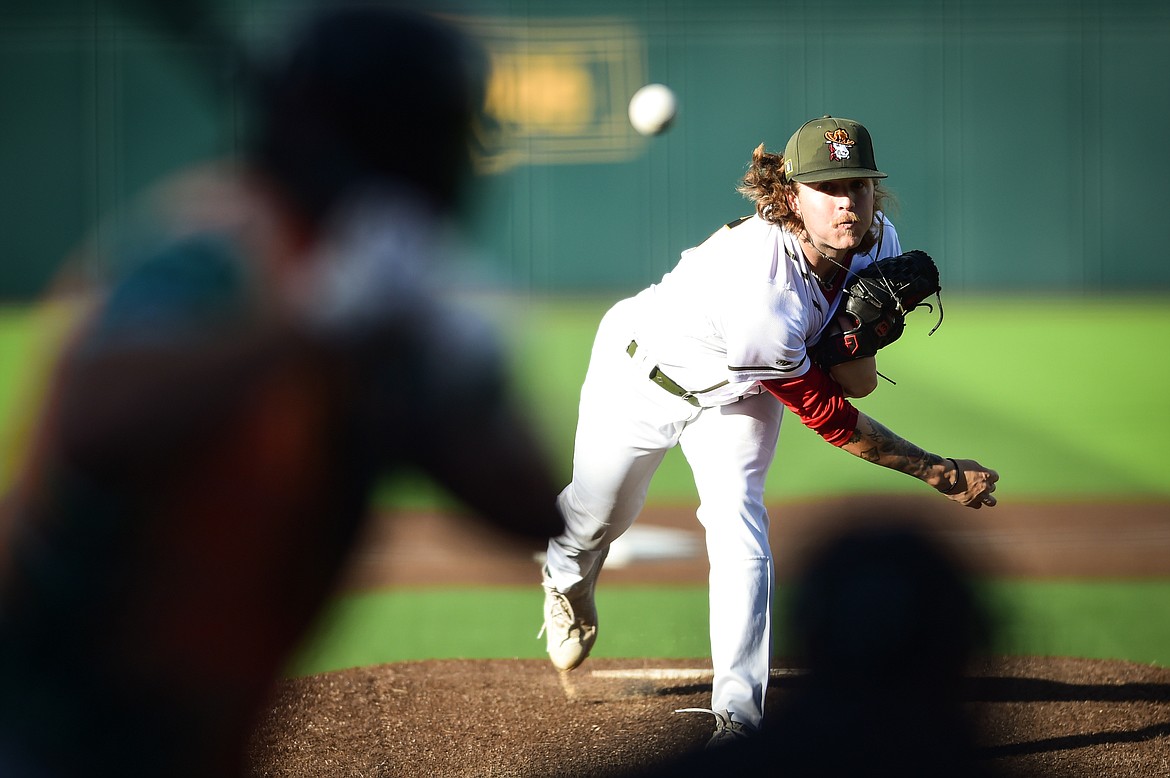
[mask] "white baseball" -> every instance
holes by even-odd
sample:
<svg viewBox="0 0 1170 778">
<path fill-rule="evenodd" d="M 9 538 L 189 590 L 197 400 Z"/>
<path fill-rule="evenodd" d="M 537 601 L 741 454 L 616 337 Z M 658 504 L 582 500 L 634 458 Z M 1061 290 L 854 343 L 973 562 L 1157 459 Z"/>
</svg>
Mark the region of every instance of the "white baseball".
<svg viewBox="0 0 1170 778">
<path fill-rule="evenodd" d="M 636 131 L 645 136 L 657 135 L 668 129 L 677 114 L 677 100 L 673 90 L 662 84 L 653 83 L 642 87 L 636 91 L 630 101 L 628 110 L 630 122 Z"/>
</svg>

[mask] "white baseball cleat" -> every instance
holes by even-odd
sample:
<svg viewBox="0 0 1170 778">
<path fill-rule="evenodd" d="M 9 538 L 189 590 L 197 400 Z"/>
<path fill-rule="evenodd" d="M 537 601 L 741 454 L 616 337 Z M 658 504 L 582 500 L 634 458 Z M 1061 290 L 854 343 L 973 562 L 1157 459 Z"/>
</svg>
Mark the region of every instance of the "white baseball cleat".
<svg viewBox="0 0 1170 778">
<path fill-rule="evenodd" d="M 715 730 L 705 747 L 707 749 L 721 748 L 749 738 L 755 734 L 757 730 L 746 724 L 732 720 L 730 712 L 698 708 L 686 708 L 673 711 L 677 713 L 704 713 L 713 715 L 716 719 Z"/>
<path fill-rule="evenodd" d="M 575 669 L 587 658 L 596 640 L 598 628 L 598 617 L 594 596 L 597 578 L 607 554 L 603 553 L 596 562 L 590 574 L 566 592 L 560 592 L 550 584 L 547 567 L 544 572 L 544 585 L 545 592 L 543 625 L 537 637 L 544 635 L 546 639 L 546 650 L 555 668 L 563 672 Z"/>
<path fill-rule="evenodd" d="M 597 634 L 597 615 L 591 591 L 578 598 L 546 588 L 544 604 L 544 622 L 541 632 L 546 638 L 546 649 L 553 664 L 559 671 L 569 671 L 579 666 L 588 656 L 595 642 Z"/>
</svg>

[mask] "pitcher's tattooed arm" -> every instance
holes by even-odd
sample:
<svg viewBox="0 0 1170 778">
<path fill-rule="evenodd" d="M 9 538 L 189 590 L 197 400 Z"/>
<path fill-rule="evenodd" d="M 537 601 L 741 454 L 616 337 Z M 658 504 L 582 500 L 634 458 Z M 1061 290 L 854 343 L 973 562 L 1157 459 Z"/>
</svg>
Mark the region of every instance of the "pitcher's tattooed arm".
<svg viewBox="0 0 1170 778">
<path fill-rule="evenodd" d="M 896 434 L 876 420 L 860 412 L 854 434 L 842 448 L 862 459 L 915 477 L 937 488 L 945 488 L 954 483 L 954 478 L 947 475 L 955 470 L 950 461 L 936 454 L 927 451 Z"/>
<path fill-rule="evenodd" d="M 860 412 L 853 434 L 841 448 L 869 462 L 908 474 L 930 485 L 953 501 L 972 508 L 991 507 L 998 503 L 994 493 L 999 476 L 996 471 L 985 467 L 975 460 L 944 457 L 927 451 L 896 434 L 880 423 Z"/>
</svg>

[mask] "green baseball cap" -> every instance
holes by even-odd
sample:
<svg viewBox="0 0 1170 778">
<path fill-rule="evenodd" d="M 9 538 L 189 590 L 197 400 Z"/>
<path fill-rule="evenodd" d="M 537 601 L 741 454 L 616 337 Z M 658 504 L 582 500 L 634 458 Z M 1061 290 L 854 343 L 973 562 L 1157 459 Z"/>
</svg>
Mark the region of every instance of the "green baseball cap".
<svg viewBox="0 0 1170 778">
<path fill-rule="evenodd" d="M 788 180 L 807 183 L 854 178 L 884 178 L 888 175 L 877 170 L 870 133 L 859 122 L 849 119 L 826 116 L 806 123 L 792 135 L 784 150 L 785 174 Z"/>
</svg>

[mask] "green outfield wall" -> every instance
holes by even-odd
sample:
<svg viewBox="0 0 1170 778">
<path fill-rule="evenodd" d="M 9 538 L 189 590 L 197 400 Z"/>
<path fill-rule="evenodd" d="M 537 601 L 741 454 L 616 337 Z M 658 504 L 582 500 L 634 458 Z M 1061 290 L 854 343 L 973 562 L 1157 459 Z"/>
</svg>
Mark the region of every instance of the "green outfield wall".
<svg viewBox="0 0 1170 778">
<path fill-rule="evenodd" d="M 1010 289 L 1081 293 L 1170 287 L 1170 266 L 1157 250 L 1170 208 L 1170 156 L 1164 136 L 1170 124 L 1170 4 L 1157 0 L 844 0 L 830 4 L 791 0 L 513 0 L 437 0 L 420 6 L 448 15 L 485 41 L 495 67 L 482 139 L 481 177 L 472 199 L 472 235 L 483 250 L 469 276 L 479 283 L 538 293 L 639 287 L 661 276 L 683 250 L 746 209 L 734 188 L 752 149 L 761 142 L 779 151 L 794 128 L 808 118 L 828 113 L 860 119 L 870 127 L 899 207 L 894 214 L 905 244 L 936 255 L 948 288 L 959 291 Z M 193 161 L 238 150 L 247 116 L 241 89 L 207 30 L 254 52 L 274 44 L 306 6 L 292 0 L 4 0 L 0 16 L 0 299 L 21 299 L 40 293 L 68 251 L 90 230 L 102 230 L 147 184 Z M 682 106 L 675 126 L 664 136 L 647 140 L 632 132 L 625 117 L 626 102 L 638 85 L 665 82 L 677 92 Z"/>
</svg>

